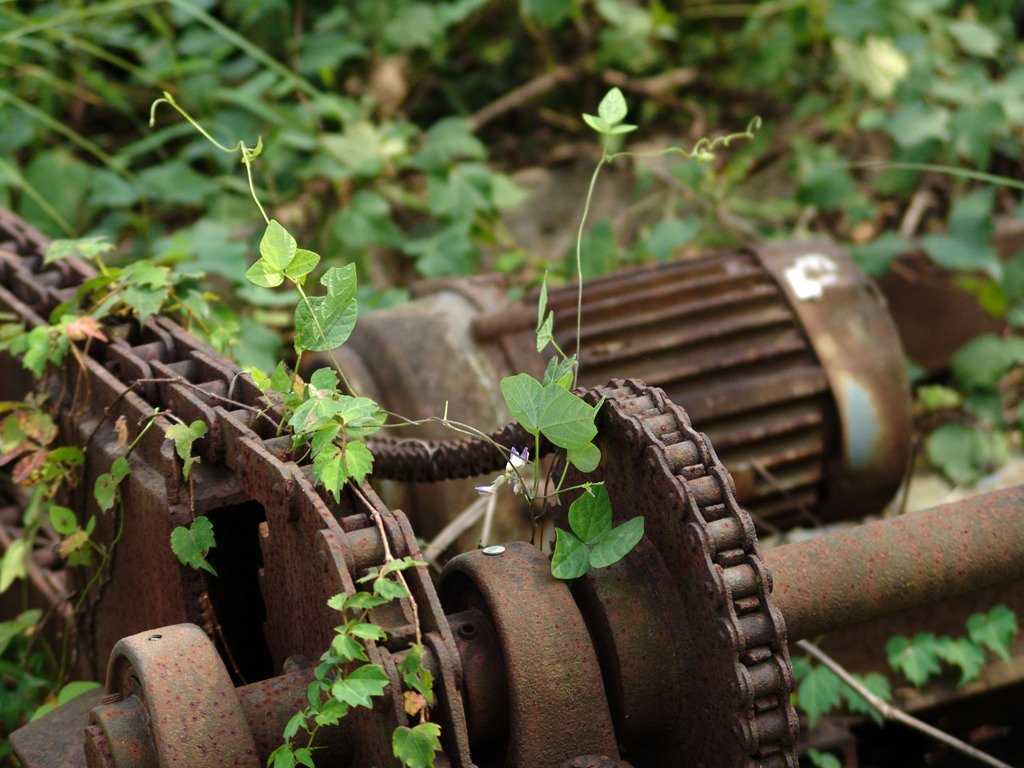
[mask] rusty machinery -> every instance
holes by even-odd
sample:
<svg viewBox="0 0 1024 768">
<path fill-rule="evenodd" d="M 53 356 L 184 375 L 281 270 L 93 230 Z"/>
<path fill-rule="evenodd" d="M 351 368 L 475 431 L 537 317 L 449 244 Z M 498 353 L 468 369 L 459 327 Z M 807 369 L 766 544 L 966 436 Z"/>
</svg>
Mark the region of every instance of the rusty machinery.
<svg viewBox="0 0 1024 768">
<path fill-rule="evenodd" d="M 437 765 L 539 768 L 566 766 L 794 766 L 798 722 L 788 696 L 794 685 L 787 642 L 881 615 L 1024 579 L 1024 534 L 1020 489 L 762 552 L 753 518 L 741 506 L 742 491 L 705 437 L 662 389 L 622 379 L 588 390 L 587 399 L 607 398 L 599 418 L 602 466 L 617 519 L 644 514 L 648 534 L 622 562 L 568 585 L 551 578 L 546 556 L 524 542 L 462 554 L 449 561 L 436 586 L 423 566 L 407 573 L 418 612 L 406 601 L 374 618 L 389 637 L 367 651 L 394 681 L 375 709 L 357 709 L 342 727 L 327 731 L 318 766 L 393 766 L 389 733 L 405 720 L 397 667 L 419 628 L 435 683 L 444 750 Z M 66 364 L 63 382 L 85 376 L 89 399 L 61 407 L 61 434 L 86 448 L 85 478 L 68 500 L 84 517 L 97 510 L 87 491 L 115 457 L 114 419 L 123 414 L 133 434 L 160 409 L 209 425 L 191 488 L 182 481 L 172 449 L 153 428 L 140 440 L 123 493 L 129 516 L 102 590 L 89 596 L 74 625 L 78 672 L 87 677 L 106 677 L 106 689 L 82 696 L 14 733 L 12 743 L 26 767 L 84 766 L 260 765 L 280 740 L 285 721 L 304 703 L 311 663 L 330 642 L 334 620 L 326 599 L 354 587 L 356 577 L 384 560 L 384 538 L 394 556 L 418 555 L 419 547 L 406 515 L 383 504 L 369 486 L 335 504 L 312 484 L 310 469 L 295 462 L 289 437 L 276 437 L 276 419 L 260 417 L 264 402 L 249 378 L 165 318 L 132 325 Z M 844 457 L 838 446 L 864 446 L 845 419 L 863 405 L 863 392 L 822 371 L 794 320 L 784 315 L 777 281 L 748 254 L 714 256 L 721 281 L 747 270 L 743 290 L 768 295 L 767 310 L 789 341 L 751 340 L 747 357 L 755 373 L 759 354 L 793 348 L 770 374 L 806 381 L 806 397 L 781 397 L 819 437 L 814 492 L 827 492 L 829 461 L 848 466 L 847 479 L 877 496 L 879 482 L 857 481 L 857 450 Z M 42 266 L 40 236 L 7 217 L 0 269 L 0 307 L 36 325 L 90 274 L 75 259 Z M 505 463 L 501 455 L 473 442 L 428 445 L 378 446 L 378 473 L 399 478 L 438 479 L 492 471 Z M 189 523 L 193 512 L 212 519 L 219 545 L 209 554 L 218 578 L 181 566 L 164 545 L 174 526 Z M 518 309 L 501 309 L 505 317 L 477 309 L 466 329 L 501 342 L 488 359 L 510 356 Z M 37 592 L 66 613 L 66 599 L 86 573 L 51 571 L 33 559 L 29 574 Z M 871 340 L 866 306 L 823 334 L 834 346 L 844 326 Z M 352 367 L 371 386 L 385 378 L 356 347 Z M 33 384 L 12 369 L 2 398 L 13 399 Z M 630 292 L 609 280 L 607 311 Z M 842 286 L 845 278 L 827 266 L 816 280 Z M 112 536 L 116 521 L 100 514 L 99 536 Z M 519 444 L 514 425 L 497 434 L 505 445 Z M 72 397 L 58 377 L 50 383 L 53 397 Z M 842 555 L 848 567 L 828 571 L 817 566 Z M 731 394 L 732 406 L 756 396 L 741 387 Z M 627 339 L 604 344 L 608 353 L 630 346 Z M 637 337 L 656 347 L 656 334 L 650 329 Z M 866 432 L 875 437 L 895 427 L 885 423 Z M 740 335 L 758 323 L 736 319 Z M 556 311 L 565 313 L 565 296 L 554 296 Z M 695 301 L 715 293 L 707 286 L 695 292 Z M 661 381 L 670 390 L 687 376 Z M 690 329 L 714 339 L 715 329 Z M 513 333 L 494 333 L 493 320 Z"/>
</svg>

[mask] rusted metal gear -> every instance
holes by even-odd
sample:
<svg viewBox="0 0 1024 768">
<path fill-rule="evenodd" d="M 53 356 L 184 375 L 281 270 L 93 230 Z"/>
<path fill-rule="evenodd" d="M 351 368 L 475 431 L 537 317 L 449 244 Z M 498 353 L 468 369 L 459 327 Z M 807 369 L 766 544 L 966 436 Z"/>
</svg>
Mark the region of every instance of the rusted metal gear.
<svg viewBox="0 0 1024 768">
<path fill-rule="evenodd" d="M 259 768 L 261 761 L 240 703 L 223 662 L 205 633 L 196 625 L 184 624 L 144 632 L 121 640 L 112 652 L 107 677 L 107 704 L 93 710 L 85 742 L 90 764 L 109 768 L 156 765 L 166 768 L 213 764 L 241 768 Z M 145 721 L 149 727 L 137 727 L 135 720 Z"/>
<path fill-rule="evenodd" d="M 598 417 L 601 466 L 585 480 L 606 482 L 617 523 L 641 513 L 645 519 L 645 543 L 635 555 L 646 564 L 615 584 L 616 568 L 593 571 L 574 589 L 603 659 L 614 659 L 610 676 L 606 665 L 606 687 L 620 737 L 651 758 L 639 761 L 628 748 L 624 755 L 641 764 L 709 766 L 796 766 L 794 750 L 799 724 L 789 698 L 794 682 L 782 615 L 770 601 L 771 581 L 750 517 L 737 503 L 731 477 L 705 438 L 693 429 L 686 414 L 659 390 L 635 381 L 615 381 L 584 395 L 591 405 L 606 399 Z M 639 659 L 644 643 L 629 647 L 638 612 L 647 617 L 639 632 L 648 635 L 661 658 Z M 640 727 L 630 733 L 627 721 L 646 718 L 661 710 L 658 743 Z M 650 688 L 644 693 L 637 672 L 657 663 L 655 697 L 673 697 L 652 702 Z M 627 570 L 632 553 L 622 563 Z"/>
<path fill-rule="evenodd" d="M 579 755 L 597 753 L 618 759 L 615 733 L 606 700 L 600 664 L 585 622 L 566 583 L 552 577 L 549 559 L 535 547 L 522 541 L 454 558 L 445 569 L 439 588 L 441 602 L 449 613 L 477 610 L 484 619 L 478 623 L 494 631 L 500 644 L 504 681 L 486 697 L 487 706 L 501 710 L 505 726 L 497 730 L 502 738 L 503 760 L 493 763 L 480 761 L 481 765 L 503 765 L 507 768 L 554 768 Z"/>
</svg>

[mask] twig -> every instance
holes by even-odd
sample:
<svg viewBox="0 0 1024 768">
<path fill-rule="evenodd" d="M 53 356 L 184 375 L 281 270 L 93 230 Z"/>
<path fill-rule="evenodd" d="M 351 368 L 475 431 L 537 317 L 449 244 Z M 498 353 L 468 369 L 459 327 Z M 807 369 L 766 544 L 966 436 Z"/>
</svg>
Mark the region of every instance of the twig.
<svg viewBox="0 0 1024 768">
<path fill-rule="evenodd" d="M 800 640 L 796 644 L 803 651 L 817 660 L 828 668 L 859 694 L 887 720 L 898 722 L 920 731 L 962 752 L 967 755 L 996 768 L 1013 768 L 1010 765 L 906 713 L 885 701 L 866 688 L 863 684 L 852 677 L 849 672 L 824 652 L 806 640 Z"/>
<path fill-rule="evenodd" d="M 804 503 L 780 483 L 768 469 L 758 460 L 754 460 L 750 464 L 756 472 L 769 482 L 773 489 L 779 493 L 797 508 L 806 521 L 816 527 L 820 527 L 822 522 Z M 756 518 L 757 522 L 761 523 L 773 533 L 778 533 L 779 529 L 772 530 L 772 526 L 760 518 Z"/>
<path fill-rule="evenodd" d="M 933 202 L 933 197 L 930 190 L 927 186 L 921 186 L 914 193 L 898 228 L 898 236 L 904 239 L 910 239 L 917 230 L 924 215 Z"/>
<path fill-rule="evenodd" d="M 695 67 L 681 67 L 648 78 L 634 78 L 624 73 L 612 70 L 607 71 L 603 74 L 603 78 L 606 83 L 632 92 L 641 93 L 655 99 L 669 95 L 675 90 L 694 84 L 699 78 L 699 70 Z"/>
<path fill-rule="evenodd" d="M 483 525 L 480 540 L 480 545 L 484 547 L 488 546 L 488 542 L 490 537 L 492 524 L 496 508 L 497 494 L 490 494 L 487 498 L 487 502 Z"/>
<path fill-rule="evenodd" d="M 478 130 L 485 124 L 533 99 L 538 97 L 561 83 L 571 80 L 583 69 L 584 65 L 580 64 L 572 67 L 564 66 L 558 66 L 515 89 L 484 107 L 469 118 L 474 131 Z"/>
<path fill-rule="evenodd" d="M 384 566 L 395 560 L 387 536 L 382 516 L 377 509 L 355 482 L 349 481 L 348 485 L 363 503 L 369 511 L 371 518 L 375 523 L 381 540 L 384 554 Z M 418 605 L 411 589 L 401 570 L 395 570 L 394 573 L 398 581 L 405 589 L 409 597 L 409 602 L 413 616 L 413 624 L 416 644 L 422 644 L 422 635 Z"/>
</svg>

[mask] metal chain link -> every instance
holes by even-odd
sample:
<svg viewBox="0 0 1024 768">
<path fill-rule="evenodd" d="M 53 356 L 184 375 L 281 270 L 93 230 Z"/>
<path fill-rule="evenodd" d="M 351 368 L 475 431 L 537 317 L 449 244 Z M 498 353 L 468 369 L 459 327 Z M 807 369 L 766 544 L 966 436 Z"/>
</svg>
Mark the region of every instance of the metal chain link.
<svg viewBox="0 0 1024 768">
<path fill-rule="evenodd" d="M 680 592 L 689 596 L 686 622 L 692 625 L 691 662 L 682 673 L 701 710 L 687 745 L 685 759 L 694 764 L 738 765 L 794 768 L 798 719 L 790 700 L 794 682 L 782 614 L 770 603 L 771 578 L 757 542 L 752 518 L 737 504 L 732 479 L 704 436 L 694 430 L 684 410 L 671 402 L 662 390 L 645 386 L 642 382 L 617 380 L 588 392 L 584 398 L 593 405 L 606 398 L 598 418 L 603 451 L 611 454 L 605 479 L 613 504 L 641 510 L 639 495 L 653 502 L 644 509 L 648 534 L 676 578 Z M 723 759 L 734 748 L 737 760 Z"/>
</svg>

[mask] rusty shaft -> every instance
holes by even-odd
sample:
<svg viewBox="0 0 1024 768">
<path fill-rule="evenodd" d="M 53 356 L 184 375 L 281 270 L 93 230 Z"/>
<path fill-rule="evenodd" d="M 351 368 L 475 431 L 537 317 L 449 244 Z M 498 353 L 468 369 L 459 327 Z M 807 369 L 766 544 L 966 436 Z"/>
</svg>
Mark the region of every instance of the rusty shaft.
<svg viewBox="0 0 1024 768">
<path fill-rule="evenodd" d="M 877 522 L 765 551 L 774 584 L 773 601 L 783 614 L 790 642 L 815 636 L 949 598 L 1024 579 L 1024 485 L 888 520 Z"/>
</svg>

